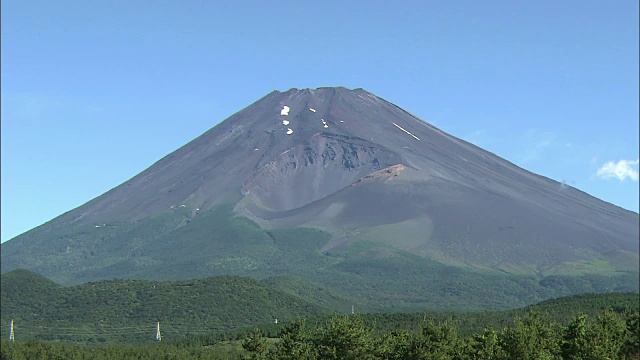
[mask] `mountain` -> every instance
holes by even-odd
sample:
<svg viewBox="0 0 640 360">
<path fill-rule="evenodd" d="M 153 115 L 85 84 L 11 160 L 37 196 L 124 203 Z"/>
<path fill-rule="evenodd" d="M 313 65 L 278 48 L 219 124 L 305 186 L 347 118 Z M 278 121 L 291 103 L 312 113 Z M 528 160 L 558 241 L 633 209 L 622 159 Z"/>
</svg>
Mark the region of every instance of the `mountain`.
<svg viewBox="0 0 640 360">
<path fill-rule="evenodd" d="M 521 306 L 549 298 L 586 292 L 638 290 L 639 215 L 600 200 L 574 188 L 530 172 L 480 148 L 437 129 L 391 103 L 361 89 L 323 88 L 272 92 L 112 190 L 2 245 L 2 273 L 20 268 L 29 269 L 64 284 L 119 278 L 178 280 L 228 274 L 243 275 L 258 278 L 293 276 L 331 291 L 340 298 L 354 299 L 369 310 L 448 309 L 452 308 L 491 309 Z"/>
</svg>

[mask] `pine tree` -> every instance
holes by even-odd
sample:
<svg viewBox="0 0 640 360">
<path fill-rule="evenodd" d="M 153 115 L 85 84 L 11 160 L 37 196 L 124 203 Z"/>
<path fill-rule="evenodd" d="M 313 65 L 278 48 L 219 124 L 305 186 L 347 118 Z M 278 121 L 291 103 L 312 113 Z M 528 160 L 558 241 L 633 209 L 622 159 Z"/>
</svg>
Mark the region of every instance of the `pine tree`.
<svg viewBox="0 0 640 360">
<path fill-rule="evenodd" d="M 628 359 L 640 359 L 640 312 L 627 310 L 625 312 L 625 321 L 627 329 L 627 334 L 625 342 L 623 346 L 623 352 L 624 356 Z"/>
<path fill-rule="evenodd" d="M 305 318 L 300 318 L 289 323 L 284 329 L 282 333 L 282 337 L 273 350 L 269 352 L 269 359 L 288 360 L 312 360 L 317 358 L 317 356 L 309 335 L 305 327 L 306 322 Z"/>
<path fill-rule="evenodd" d="M 578 315 L 572 319 L 564 331 L 562 349 L 562 353 L 563 359 L 571 360 L 588 359 L 589 344 L 589 340 L 587 336 L 587 315 Z"/>
<path fill-rule="evenodd" d="M 507 359 L 505 351 L 501 347 L 499 339 L 498 332 L 492 329 L 485 328 L 485 329 L 482 335 L 475 336 L 472 343 L 472 347 L 469 353 L 469 357 L 472 359 L 495 360 Z"/>
<path fill-rule="evenodd" d="M 501 335 L 501 345 L 507 354 L 508 359 L 535 360 L 560 359 L 560 336 L 557 330 L 557 324 L 551 322 L 544 316 L 537 312 L 531 312 L 528 316 L 523 319 L 516 319 L 514 326 L 505 330 Z"/>
<path fill-rule="evenodd" d="M 351 360 L 365 360 L 374 358 L 374 345 L 370 330 L 366 329 L 361 318 L 357 316 L 337 316 L 332 318 L 327 327 L 316 339 L 316 344 L 318 351 L 318 359 Z"/>
<path fill-rule="evenodd" d="M 627 326 L 621 316 L 610 309 L 607 309 L 596 317 L 593 323 L 588 327 L 587 334 L 588 341 L 587 352 L 589 355 L 584 359 L 608 359 L 612 360 L 621 358 L 622 351 L 626 338 Z"/>
<path fill-rule="evenodd" d="M 402 360 L 407 359 L 412 341 L 412 335 L 406 330 L 400 329 L 392 331 L 384 336 L 378 347 L 377 353 L 378 357 L 388 360 Z"/>
<path fill-rule="evenodd" d="M 446 322 L 439 324 L 430 319 L 424 323 L 420 334 L 414 338 L 407 354 L 407 359 L 443 360 L 447 360 L 456 358 L 460 349 L 460 343 L 455 326 L 450 322 Z"/>
<path fill-rule="evenodd" d="M 259 360 L 265 358 L 265 353 L 267 352 L 266 341 L 262 336 L 261 331 L 257 328 L 255 328 L 252 333 L 248 336 L 242 341 L 242 345 L 243 349 L 249 353 L 249 359 L 254 360 Z"/>
</svg>

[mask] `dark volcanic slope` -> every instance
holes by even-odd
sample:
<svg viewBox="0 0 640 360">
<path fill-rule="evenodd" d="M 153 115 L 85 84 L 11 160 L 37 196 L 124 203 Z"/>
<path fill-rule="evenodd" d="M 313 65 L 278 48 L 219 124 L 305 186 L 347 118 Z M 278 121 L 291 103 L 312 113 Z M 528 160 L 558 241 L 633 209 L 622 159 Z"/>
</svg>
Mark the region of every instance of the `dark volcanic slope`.
<svg viewBox="0 0 640 360">
<path fill-rule="evenodd" d="M 174 249 L 182 255 L 188 249 L 201 247 L 198 256 L 226 256 L 227 247 L 212 244 L 206 234 L 217 231 L 212 221 L 194 221 L 222 205 L 231 204 L 235 214 L 247 217 L 266 229 L 314 226 L 329 232 L 333 238 L 318 251 L 318 256 L 374 259 L 404 253 L 459 267 L 538 275 L 637 272 L 639 227 L 639 215 L 602 201 L 576 189 L 532 173 L 475 146 L 443 132 L 386 101 L 362 89 L 322 88 L 314 90 L 274 91 L 166 157 L 132 179 L 84 205 L 2 245 L 2 272 L 22 266 L 72 283 L 84 278 L 139 275 L 140 268 L 171 265 L 173 260 L 154 255 L 153 248 Z M 250 257 L 244 269 L 288 274 L 273 263 L 285 255 L 269 252 L 268 237 L 255 242 L 269 258 L 257 266 Z M 189 259 L 185 256 L 173 275 L 180 278 L 202 274 L 189 270 L 202 265 L 203 260 Z M 231 256 L 205 266 L 208 275 L 240 271 L 225 265 L 238 259 Z"/>
</svg>

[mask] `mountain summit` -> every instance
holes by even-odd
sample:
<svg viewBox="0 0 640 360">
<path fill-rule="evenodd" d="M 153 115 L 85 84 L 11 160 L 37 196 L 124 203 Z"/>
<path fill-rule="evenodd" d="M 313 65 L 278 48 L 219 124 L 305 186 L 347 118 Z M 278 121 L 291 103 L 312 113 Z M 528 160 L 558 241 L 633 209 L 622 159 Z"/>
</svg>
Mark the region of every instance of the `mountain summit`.
<svg viewBox="0 0 640 360">
<path fill-rule="evenodd" d="M 336 87 L 272 92 L 224 121 L 123 184 L 77 208 L 2 245 L 2 273 L 18 268 L 30 269 L 66 284 L 114 277 L 158 279 L 181 279 L 231 273 L 263 278 L 282 275 L 299 277 L 380 307 L 399 299 L 410 309 L 436 301 L 425 292 L 442 291 L 450 302 L 462 304 L 468 291 L 488 291 L 499 300 L 484 300 L 498 307 L 583 291 L 614 291 L 637 287 L 639 216 L 560 183 L 525 170 L 489 152 L 446 133 L 365 90 Z M 378 299 L 368 298 L 373 290 L 384 293 Z M 492 285 L 483 290 L 476 289 L 485 281 Z"/>
</svg>

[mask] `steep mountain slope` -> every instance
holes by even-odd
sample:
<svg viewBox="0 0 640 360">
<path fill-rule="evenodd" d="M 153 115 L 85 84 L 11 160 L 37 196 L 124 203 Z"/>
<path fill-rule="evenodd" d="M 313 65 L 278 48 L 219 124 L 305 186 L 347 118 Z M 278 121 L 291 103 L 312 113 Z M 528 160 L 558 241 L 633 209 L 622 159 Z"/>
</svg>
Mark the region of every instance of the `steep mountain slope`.
<svg viewBox="0 0 640 360">
<path fill-rule="evenodd" d="M 362 89 L 324 88 L 273 92 L 218 125 L 123 184 L 52 221 L 2 244 L 2 273 L 17 268 L 30 269 L 67 284 L 113 278 L 182 279 L 223 274 L 238 274 L 260 277 L 294 275 L 337 290 L 374 308 L 394 304 L 410 308 L 432 304 L 462 306 L 473 297 L 471 307 L 517 306 L 550 297 L 585 292 L 637 289 L 639 216 L 547 178 L 529 172 L 471 144 L 443 132 L 390 103 Z"/>
</svg>

